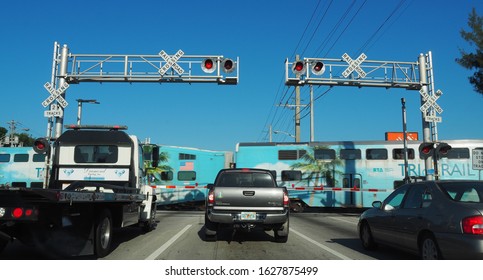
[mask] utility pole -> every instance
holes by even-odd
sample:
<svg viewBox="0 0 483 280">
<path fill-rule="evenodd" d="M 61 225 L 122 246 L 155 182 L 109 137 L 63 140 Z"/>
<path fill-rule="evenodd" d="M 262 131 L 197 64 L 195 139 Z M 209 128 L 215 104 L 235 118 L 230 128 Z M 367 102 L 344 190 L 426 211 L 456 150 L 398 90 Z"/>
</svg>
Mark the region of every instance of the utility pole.
<svg viewBox="0 0 483 280">
<path fill-rule="evenodd" d="M 295 142 L 300 142 L 300 135 L 301 131 L 300 126 L 300 88 L 301 87 L 297 86 L 295 88 L 295 95 L 296 93 L 295 102 Z M 298 55 L 296 55 L 296 60 L 297 62 L 300 58 L 300 56 Z"/>
</svg>

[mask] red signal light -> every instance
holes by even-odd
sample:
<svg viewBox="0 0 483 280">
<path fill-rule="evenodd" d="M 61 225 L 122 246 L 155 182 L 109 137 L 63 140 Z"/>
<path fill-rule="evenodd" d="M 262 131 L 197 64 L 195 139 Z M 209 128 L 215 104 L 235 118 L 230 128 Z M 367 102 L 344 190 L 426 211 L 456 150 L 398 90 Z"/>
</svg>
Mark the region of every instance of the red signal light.
<svg viewBox="0 0 483 280">
<path fill-rule="evenodd" d="M 50 147 L 49 142 L 44 138 L 39 138 L 34 141 L 34 143 L 33 148 L 36 153 L 42 154 L 46 154 L 48 151 Z"/>
<path fill-rule="evenodd" d="M 438 147 L 437 147 L 436 151 L 439 156 L 447 156 L 448 152 L 450 151 L 452 147 L 449 144 L 445 143 L 439 143 Z"/>
<path fill-rule="evenodd" d="M 419 149 L 420 156 L 425 159 L 429 157 L 433 156 L 434 145 L 436 144 L 429 142 L 425 142 L 420 144 Z"/>
<path fill-rule="evenodd" d="M 302 72 L 304 70 L 305 64 L 301 61 L 297 61 L 296 63 L 295 61 L 294 67 L 294 71 L 298 72 Z"/>
<path fill-rule="evenodd" d="M 312 69 L 311 69 L 313 74 L 318 75 L 322 75 L 325 71 L 325 66 L 323 62 L 319 61 L 316 61 L 311 63 Z"/>
<path fill-rule="evenodd" d="M 36 142 L 36 146 L 39 150 L 43 150 L 45 147 L 44 143 L 40 142 Z"/>
<path fill-rule="evenodd" d="M 213 65 L 213 61 L 209 59 L 207 61 L 206 59 L 204 64 L 205 68 L 209 70 L 212 69 Z"/>
<path fill-rule="evenodd" d="M 426 146 L 422 148 L 422 152 L 425 154 L 429 154 L 432 149 L 431 147 L 427 146 Z"/>
<path fill-rule="evenodd" d="M 204 72 L 207 73 L 213 73 L 216 69 L 216 64 L 214 59 L 210 58 L 205 58 L 207 59 L 203 60 L 201 67 Z"/>
</svg>

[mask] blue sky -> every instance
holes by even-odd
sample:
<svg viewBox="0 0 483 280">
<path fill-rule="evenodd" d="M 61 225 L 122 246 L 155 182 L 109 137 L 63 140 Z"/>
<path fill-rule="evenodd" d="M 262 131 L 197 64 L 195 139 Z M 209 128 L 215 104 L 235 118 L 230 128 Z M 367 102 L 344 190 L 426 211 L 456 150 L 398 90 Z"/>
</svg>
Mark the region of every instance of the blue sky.
<svg viewBox="0 0 483 280">
<path fill-rule="evenodd" d="M 70 53 L 115 54 L 156 54 L 163 50 L 172 55 L 179 49 L 190 55 L 220 54 L 227 57 L 240 59 L 240 80 L 237 86 L 220 86 L 216 84 L 159 84 L 83 83 L 70 86 L 66 96 L 69 105 L 65 112 L 65 124 L 76 123 L 76 99 L 98 99 L 99 105 L 84 104 L 83 124 L 126 124 L 130 132 L 144 139 L 149 137 L 153 143 L 232 151 L 238 142 L 268 141 L 268 126 L 272 123 L 273 129 L 294 134 L 294 111 L 275 105 L 293 102 L 293 89 L 283 84 L 285 58 L 294 61 L 294 56 L 340 58 L 345 52 L 355 59 L 363 51 L 369 59 L 416 62 L 420 53 L 432 52 L 436 88 L 445 92 L 438 102 L 443 110 L 443 122 L 438 125 L 439 139 L 483 139 L 483 96 L 474 92 L 467 78 L 473 73 L 454 62 L 460 55 L 459 49 L 475 50 L 459 36 L 461 28 L 468 30 L 467 20 L 473 6 L 479 15 L 483 15 L 483 2 L 479 0 L 456 1 L 402 0 L 377 1 L 373 0 L 269 1 L 98 1 L 85 0 L 81 1 L 10 1 L 3 3 L 0 13 L 0 64 L 0 92 L 2 99 L 0 126 L 7 127 L 10 120 L 20 122 L 19 129 L 28 128 L 33 137 L 45 136 L 47 122 L 41 102 L 49 96 L 43 85 L 50 80 L 54 41 L 68 45 Z M 335 87 L 321 97 L 328 87 L 315 87 L 315 141 L 353 140 L 383 140 L 387 131 L 402 131 L 401 98 L 406 98 L 408 130 L 419 132 L 422 138 L 419 92 L 395 89 Z M 309 116 L 301 122 L 301 141 L 309 141 Z M 293 141 L 288 135 L 274 134 L 273 141 Z M 302 103 L 309 103 L 308 87 L 302 90 Z"/>
</svg>

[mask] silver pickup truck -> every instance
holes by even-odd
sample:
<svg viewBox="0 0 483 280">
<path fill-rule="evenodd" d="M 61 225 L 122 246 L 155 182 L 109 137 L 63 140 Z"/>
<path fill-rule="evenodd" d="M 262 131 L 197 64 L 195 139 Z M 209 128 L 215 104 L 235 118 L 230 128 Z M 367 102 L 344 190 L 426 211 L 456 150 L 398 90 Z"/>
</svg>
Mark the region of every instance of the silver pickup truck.
<svg viewBox="0 0 483 280">
<path fill-rule="evenodd" d="M 278 187 L 274 177 L 269 170 L 245 168 L 238 169 L 224 169 L 219 172 L 214 183 L 208 185 L 208 195 L 206 201 L 205 224 L 205 236 L 208 238 L 216 238 L 217 230 L 222 226 L 230 226 L 234 228 L 249 231 L 259 226 L 265 230 L 273 230 L 276 242 L 286 242 L 288 238 L 289 228 L 289 214 L 290 202 L 287 191 L 285 187 Z"/>
</svg>

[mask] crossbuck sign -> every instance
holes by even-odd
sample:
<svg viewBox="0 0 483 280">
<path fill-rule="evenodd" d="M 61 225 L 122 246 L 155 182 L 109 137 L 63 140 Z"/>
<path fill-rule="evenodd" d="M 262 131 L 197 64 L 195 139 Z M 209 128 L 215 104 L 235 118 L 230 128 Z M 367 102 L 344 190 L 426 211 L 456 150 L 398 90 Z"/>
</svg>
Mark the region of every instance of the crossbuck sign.
<svg viewBox="0 0 483 280">
<path fill-rule="evenodd" d="M 360 66 L 363 61 L 367 59 L 367 56 L 363 53 L 355 60 L 353 60 L 346 52 L 342 57 L 343 60 L 347 62 L 349 66 L 342 74 L 346 79 L 354 70 L 358 73 L 361 78 L 365 78 L 366 74 Z"/>
<path fill-rule="evenodd" d="M 166 62 L 158 71 L 160 75 L 164 75 L 170 68 L 172 68 L 180 75 L 184 74 L 184 69 L 177 64 L 177 62 L 184 54 L 184 53 L 181 49 L 179 50 L 178 50 L 176 54 L 172 56 L 169 56 L 163 49 L 159 54 Z"/>
<path fill-rule="evenodd" d="M 436 101 L 442 94 L 443 93 L 439 90 L 433 95 L 429 95 L 423 88 L 419 91 L 425 102 L 420 108 L 421 112 L 426 113 L 431 107 L 439 114 L 443 113 L 443 109 L 436 103 Z M 439 117 L 435 116 L 433 111 L 433 115 L 425 115 L 425 120 L 428 122 L 440 122 L 442 121 L 441 117 Z"/>
<path fill-rule="evenodd" d="M 61 96 L 69 86 L 69 84 L 67 83 L 63 83 L 61 87 L 59 89 L 55 90 L 52 85 L 48 82 L 44 85 L 44 86 L 50 94 L 50 95 L 47 99 L 42 102 L 43 107 L 47 107 L 50 104 L 56 99 L 58 103 L 62 108 L 66 108 L 68 104 L 66 100 Z"/>
</svg>

